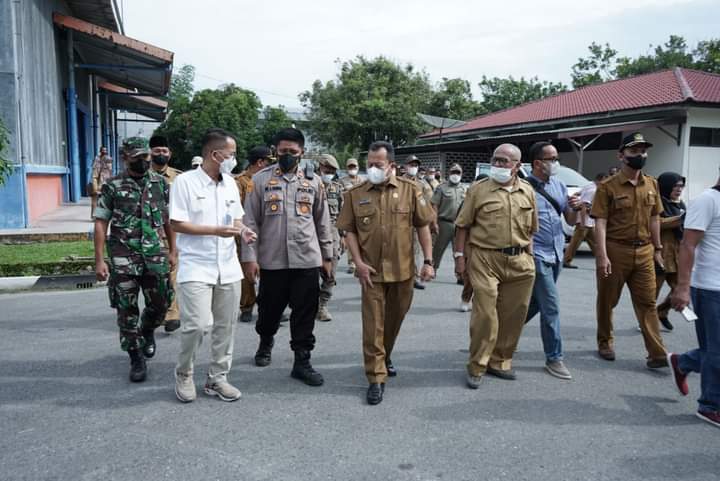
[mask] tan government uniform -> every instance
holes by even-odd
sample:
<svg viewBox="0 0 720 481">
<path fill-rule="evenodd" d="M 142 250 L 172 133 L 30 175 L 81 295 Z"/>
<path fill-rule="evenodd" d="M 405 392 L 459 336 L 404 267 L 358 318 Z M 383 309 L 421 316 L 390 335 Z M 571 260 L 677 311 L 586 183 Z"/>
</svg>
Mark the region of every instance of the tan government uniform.
<svg viewBox="0 0 720 481">
<path fill-rule="evenodd" d="M 256 301 L 255 282 L 244 277 L 241 283 L 241 291 L 240 308 L 241 312 L 245 312 L 252 311 Z M 246 170 L 234 178 L 240 194 L 241 201 L 244 205 L 247 194 L 252 193 L 254 185 L 252 179 L 252 175 Z M 236 240 L 238 256 L 242 260 L 242 243 L 239 237 Z"/>
<path fill-rule="evenodd" d="M 357 185 L 358 185 L 365 181 L 358 175 L 354 177 L 348 175 L 341 178 L 340 181 L 343 185 L 345 191 L 350 189 Z M 348 248 L 346 251 L 347 256 L 348 268 L 348 273 L 352 273 L 354 270 L 354 264 L 351 253 Z"/>
<path fill-rule="evenodd" d="M 533 234 L 538 230 L 538 224 L 535 194 L 531 185 L 524 180 L 516 179 L 510 191 L 492 180 L 483 179 L 470 187 L 456 221 L 456 227 L 468 230 L 468 243 L 470 247 L 466 268 L 474 293 L 470 329 L 470 353 L 467 369 L 470 376 L 483 376 L 488 366 L 498 370 L 511 370 L 512 359 L 527 313 L 535 276 L 535 264 L 529 249 Z M 511 252 L 500 249 L 516 248 Z"/>
<path fill-rule="evenodd" d="M 599 349 L 613 349 L 613 310 L 620 298 L 623 286 L 627 284 L 630 292 L 634 310 L 642 332 L 646 348 L 651 359 L 665 359 L 666 353 L 659 330 L 659 322 L 655 302 L 656 284 L 654 262 L 654 247 L 651 240 L 650 219 L 662 212 L 662 203 L 656 179 L 641 173 L 637 185 L 633 185 L 625 174 L 621 171 L 612 177 L 602 182 L 598 187 L 591 210 L 592 217 L 607 219 L 606 244 L 607 255 L 611 263 L 611 274 L 605 278 L 597 271 L 597 340 Z"/>
<path fill-rule="evenodd" d="M 180 313 L 178 305 L 177 297 L 176 295 L 167 311 L 165 318 L 165 322 L 170 321 L 180 321 Z M 162 171 L 154 171 L 161 175 L 166 179 L 167 183 L 171 185 L 177 176 L 183 172 L 170 166 L 166 166 Z M 173 290 L 177 292 L 176 282 L 177 272 L 177 265 L 170 271 L 170 278 Z M 166 237 L 163 230 L 163 243 L 165 248 L 168 248 Z"/>
<path fill-rule="evenodd" d="M 449 182 L 444 182 L 437 187 L 432 195 L 431 202 L 437 214 L 438 231 L 433 248 L 433 257 L 434 267 L 436 271 L 439 269 L 443 254 L 447 247 L 452 242 L 455 231 L 455 227 L 454 223 L 457 217 L 460 207 L 464 201 L 467 190 L 467 186 L 460 183 L 454 185 Z"/>
<path fill-rule="evenodd" d="M 433 189 L 427 181 L 417 176 L 410 176 L 406 174 L 401 178 L 403 178 L 412 182 L 419 188 L 426 203 L 430 204 L 433 194 Z M 424 260 L 422 250 L 415 232 L 413 232 L 413 254 L 417 270 L 415 275 L 419 275 L 419 270 Z"/>
<path fill-rule="evenodd" d="M 656 271 L 656 300 L 659 295 L 665 281 L 670 287 L 672 292 L 676 288 L 678 281 L 678 266 L 680 241 L 676 235 L 673 225 L 678 219 L 678 217 L 660 217 L 661 227 L 661 243 L 663 247 L 663 261 L 664 267 L 661 273 Z M 656 306 L 659 318 L 667 318 L 671 307 L 670 294 L 668 294 L 662 302 Z"/>
<path fill-rule="evenodd" d="M 370 277 L 373 288 L 362 288 L 363 349 L 365 370 L 369 383 L 384 383 L 387 376 L 385 362 L 391 355 L 399 330 L 412 302 L 414 280 L 416 268 L 413 258 L 413 233 L 416 228 L 429 225 L 433 218 L 433 211 L 414 181 L 391 176 L 385 185 L 374 185 L 367 181 L 346 192 L 343 208 L 337 221 L 337 228 L 356 234 L 362 259 L 377 272 Z"/>
</svg>

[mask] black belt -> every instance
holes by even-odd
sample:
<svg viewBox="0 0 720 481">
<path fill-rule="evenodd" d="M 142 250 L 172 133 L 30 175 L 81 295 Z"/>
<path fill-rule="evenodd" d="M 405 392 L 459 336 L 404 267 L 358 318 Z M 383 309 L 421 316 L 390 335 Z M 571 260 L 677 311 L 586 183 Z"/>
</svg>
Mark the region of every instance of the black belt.
<svg viewBox="0 0 720 481">
<path fill-rule="evenodd" d="M 607 239 L 611 242 L 612 242 L 633 247 L 641 247 L 650 244 L 650 240 L 623 240 Z"/>
<path fill-rule="evenodd" d="M 511 246 L 513 247 L 509 247 L 497 249 L 492 250 L 497 251 L 509 256 L 516 256 L 521 254 L 525 252 L 526 248 L 525 247 L 517 246 Z"/>
<path fill-rule="evenodd" d="M 440 218 L 437 220 L 451 223 L 453 223 L 456 221 L 453 219 L 444 218 Z"/>
</svg>

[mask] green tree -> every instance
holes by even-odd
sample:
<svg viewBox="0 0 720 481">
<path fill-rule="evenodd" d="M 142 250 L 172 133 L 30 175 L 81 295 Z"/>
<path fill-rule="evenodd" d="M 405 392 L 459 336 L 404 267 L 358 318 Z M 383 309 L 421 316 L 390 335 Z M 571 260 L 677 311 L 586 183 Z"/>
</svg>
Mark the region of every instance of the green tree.
<svg viewBox="0 0 720 481">
<path fill-rule="evenodd" d="M 200 154 L 200 141 L 205 131 L 209 128 L 219 127 L 227 130 L 236 136 L 238 156 L 240 159 L 248 149 L 263 141 L 258 128 L 258 111 L 263 106 L 254 92 L 229 84 L 217 89 L 207 89 L 196 92 L 188 103 L 180 102 L 156 131 L 169 139 L 175 160 L 174 164 L 183 170 L 189 168 L 192 157 Z"/>
<path fill-rule="evenodd" d="M 428 107 L 424 113 L 441 117 L 462 120 L 467 120 L 484 113 L 484 109 L 478 102 L 473 99 L 470 82 L 466 80 L 458 78 L 449 79 L 444 77 L 432 94 Z"/>
<path fill-rule="evenodd" d="M 266 106 L 263 111 L 262 119 L 259 124 L 259 131 L 263 144 L 268 146 L 272 145 L 273 137 L 280 129 L 290 127 L 292 126 L 293 122 L 287 114 L 283 106 L 274 107 Z"/>
<path fill-rule="evenodd" d="M 168 95 L 169 111 L 191 102 L 194 91 L 195 67 L 192 65 L 185 64 L 172 74 L 170 87 Z"/>
<path fill-rule="evenodd" d="M 584 58 L 579 58 L 577 63 L 573 65 L 571 74 L 573 87 L 578 88 L 587 85 L 604 82 L 615 78 L 616 74 L 615 65 L 617 61 L 617 51 L 611 48 L 607 42 L 604 46 L 592 42 L 588 48 L 590 55 Z"/>
<path fill-rule="evenodd" d="M 715 73 L 720 73 L 720 38 L 698 42 L 697 48 L 693 51 L 693 55 L 695 62 L 694 68 L 705 71 Z"/>
<path fill-rule="evenodd" d="M 13 171 L 13 167 L 11 161 L 5 156 L 5 152 L 9 144 L 9 137 L 8 132 L 1 118 L 0 120 L 0 186 L 2 186 Z"/>
<path fill-rule="evenodd" d="M 617 78 L 625 78 L 637 75 L 675 67 L 695 68 L 695 62 L 692 54 L 689 50 L 685 40 L 682 36 L 671 35 L 668 41 L 663 46 L 654 46 L 650 45 L 652 52 L 646 55 L 641 55 L 636 58 L 624 57 L 617 58 Z"/>
<path fill-rule="evenodd" d="M 487 112 L 493 112 L 516 106 L 521 104 L 563 92 L 567 90 L 567 86 L 561 83 L 556 83 L 545 81 L 541 81 L 536 77 L 526 79 L 523 77 L 516 79 L 511 76 L 507 78 L 500 78 L 496 77 L 490 78 L 483 76 L 479 86 L 483 97 L 480 103 L 481 107 Z"/>
<path fill-rule="evenodd" d="M 344 150 L 362 149 L 375 140 L 387 140 L 399 145 L 414 141 L 417 135 L 427 129 L 415 114 L 424 111 L 432 94 L 432 89 L 425 71 L 417 71 L 412 64 L 400 65 L 382 56 L 372 59 L 360 56 L 342 63 L 338 60 L 340 70 L 335 79 L 324 83 L 317 79 L 311 89 L 300 94 L 299 98 L 308 112 L 308 125 L 315 138 L 331 149 Z"/>
</svg>

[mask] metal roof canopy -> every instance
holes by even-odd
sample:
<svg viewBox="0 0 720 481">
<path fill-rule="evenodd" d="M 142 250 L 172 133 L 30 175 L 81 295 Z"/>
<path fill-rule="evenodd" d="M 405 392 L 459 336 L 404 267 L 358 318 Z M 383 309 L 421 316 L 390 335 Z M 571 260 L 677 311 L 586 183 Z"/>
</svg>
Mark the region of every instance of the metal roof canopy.
<svg viewBox="0 0 720 481">
<path fill-rule="evenodd" d="M 158 121 L 164 120 L 167 112 L 167 102 L 152 96 L 140 94 L 132 90 L 107 82 L 101 82 L 98 86 L 99 94 L 107 96 L 110 108 L 139 114 Z"/>
<path fill-rule="evenodd" d="M 73 14 L 75 16 L 84 20 L 120 33 L 124 33 L 123 27 L 116 0 L 65 0 Z"/>
<path fill-rule="evenodd" d="M 570 139 L 586 136 L 626 131 L 632 129 L 640 129 L 650 127 L 659 127 L 665 125 L 680 124 L 686 122 L 686 116 L 678 115 L 668 117 L 644 119 L 606 124 L 552 129 L 541 131 L 535 131 L 514 133 L 460 140 L 428 143 L 396 148 L 396 152 L 409 153 L 427 151 L 442 151 L 454 147 L 472 147 L 493 144 L 503 141 L 522 140 L 526 141 L 554 139 Z"/>
<path fill-rule="evenodd" d="M 173 52 L 130 38 L 103 27 L 55 12 L 53 16 L 54 23 L 59 27 L 72 30 L 76 49 L 85 63 L 75 64 L 75 68 L 84 68 L 113 82 L 129 88 L 135 88 L 141 92 L 164 96 L 169 90 L 173 59 Z"/>
</svg>

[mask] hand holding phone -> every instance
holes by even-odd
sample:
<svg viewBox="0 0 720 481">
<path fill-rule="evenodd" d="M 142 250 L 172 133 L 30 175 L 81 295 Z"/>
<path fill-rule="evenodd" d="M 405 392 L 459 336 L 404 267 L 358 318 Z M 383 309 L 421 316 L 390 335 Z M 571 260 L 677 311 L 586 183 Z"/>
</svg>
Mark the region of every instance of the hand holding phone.
<svg viewBox="0 0 720 481">
<path fill-rule="evenodd" d="M 692 322 L 697 320 L 698 318 L 696 314 L 688 307 L 686 306 L 683 310 L 682 308 L 681 314 L 686 321 L 688 322 Z"/>
</svg>

